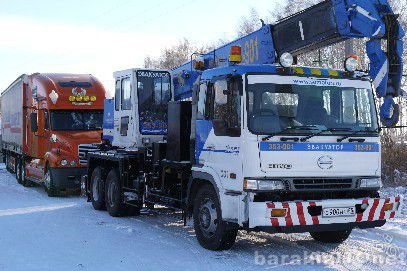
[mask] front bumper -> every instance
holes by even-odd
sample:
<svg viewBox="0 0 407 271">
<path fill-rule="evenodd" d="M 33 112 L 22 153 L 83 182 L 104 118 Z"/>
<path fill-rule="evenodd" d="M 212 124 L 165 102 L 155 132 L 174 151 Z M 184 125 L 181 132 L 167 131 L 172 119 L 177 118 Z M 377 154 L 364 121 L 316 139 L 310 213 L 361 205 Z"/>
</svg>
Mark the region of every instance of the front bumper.
<svg viewBox="0 0 407 271">
<path fill-rule="evenodd" d="M 399 214 L 402 208 L 402 199 L 400 195 L 396 197 L 382 198 L 350 199 L 343 199 L 312 201 L 284 202 L 253 202 L 249 203 L 249 228 L 253 229 L 258 228 L 271 227 L 282 232 L 302 232 L 306 230 L 311 231 L 318 228 L 330 228 L 329 225 L 340 225 L 353 228 L 355 227 L 364 228 L 382 226 L 386 220 L 394 217 Z M 322 212 L 322 208 L 352 207 L 356 207 L 357 214 L 353 216 L 323 217 Z M 286 217 L 271 217 L 271 209 L 286 209 Z M 393 203 L 394 209 L 389 211 L 384 211 L 384 206 L 388 203 Z M 365 210 L 361 209 L 362 204 L 369 204 Z M 299 230 L 294 231 L 295 227 Z"/>
<path fill-rule="evenodd" d="M 80 191 L 81 185 L 81 177 L 87 173 L 87 169 L 85 168 L 51 168 L 50 170 L 53 178 L 53 183 L 57 190 L 60 191 Z"/>
</svg>

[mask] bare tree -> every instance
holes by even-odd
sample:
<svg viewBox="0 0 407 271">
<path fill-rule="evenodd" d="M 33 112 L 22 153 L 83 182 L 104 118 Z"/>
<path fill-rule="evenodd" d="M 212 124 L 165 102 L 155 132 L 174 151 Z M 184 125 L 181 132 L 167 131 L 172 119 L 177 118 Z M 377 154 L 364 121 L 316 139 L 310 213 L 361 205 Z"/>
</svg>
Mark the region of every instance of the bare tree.
<svg viewBox="0 0 407 271">
<path fill-rule="evenodd" d="M 149 56 L 144 59 L 144 68 L 151 68 L 172 69 L 177 67 L 190 60 L 192 53 L 204 53 L 212 49 L 212 46 L 203 45 L 199 46 L 193 45 L 188 39 L 184 38 L 185 39 L 181 40 L 175 45 L 171 47 L 165 48 L 162 50 L 161 55 L 157 58 L 153 58 Z"/>
<path fill-rule="evenodd" d="M 255 8 L 251 8 L 250 13 L 248 16 L 243 16 L 240 20 L 240 21 L 239 25 L 237 29 L 237 33 L 238 37 L 242 37 L 247 35 L 257 30 L 261 27 L 261 23 L 259 14 Z"/>
</svg>

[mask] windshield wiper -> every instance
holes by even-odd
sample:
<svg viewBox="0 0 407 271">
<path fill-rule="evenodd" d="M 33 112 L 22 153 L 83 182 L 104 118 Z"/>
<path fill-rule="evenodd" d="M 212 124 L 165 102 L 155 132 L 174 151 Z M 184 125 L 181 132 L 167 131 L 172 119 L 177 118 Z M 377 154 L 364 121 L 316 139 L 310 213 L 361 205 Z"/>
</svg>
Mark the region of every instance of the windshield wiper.
<svg viewBox="0 0 407 271">
<path fill-rule="evenodd" d="M 342 137 L 338 139 L 337 138 L 337 142 L 341 142 L 345 140 L 346 139 L 353 137 L 359 134 L 376 133 L 377 133 L 379 132 L 375 130 L 371 130 L 365 129 L 367 130 L 362 130 L 356 131 L 348 135 Z"/>
<path fill-rule="evenodd" d="M 325 129 L 320 131 L 317 133 L 312 134 L 307 136 L 300 139 L 301 142 L 304 142 L 316 136 L 318 136 L 325 133 L 325 132 L 329 132 L 344 131 L 350 131 L 353 129 L 349 128 L 328 128 L 330 129 Z"/>
<path fill-rule="evenodd" d="M 262 139 L 262 141 L 265 141 L 275 136 L 280 135 L 288 131 L 293 130 L 315 130 L 319 128 L 315 125 L 308 125 L 306 126 L 291 126 L 287 127 L 279 132 L 269 135 Z"/>
</svg>

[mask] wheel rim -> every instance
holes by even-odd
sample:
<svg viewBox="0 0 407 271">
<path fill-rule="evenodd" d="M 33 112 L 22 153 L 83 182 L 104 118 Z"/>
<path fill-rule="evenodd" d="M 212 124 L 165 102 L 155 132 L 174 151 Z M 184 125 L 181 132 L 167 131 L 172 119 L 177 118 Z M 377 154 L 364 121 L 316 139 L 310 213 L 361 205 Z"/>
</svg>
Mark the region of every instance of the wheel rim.
<svg viewBox="0 0 407 271">
<path fill-rule="evenodd" d="M 94 201 L 98 201 L 99 199 L 99 179 L 100 179 L 99 177 L 95 177 L 92 183 L 92 196 Z"/>
<path fill-rule="evenodd" d="M 49 171 L 48 170 L 45 174 L 45 185 L 48 190 L 50 188 L 51 178 Z"/>
<path fill-rule="evenodd" d="M 199 225 L 202 232 L 205 236 L 210 237 L 214 235 L 216 231 L 218 223 L 217 214 L 216 208 L 215 205 L 211 199 L 204 199 L 201 204 L 199 211 Z"/>
<path fill-rule="evenodd" d="M 108 203 L 110 207 L 114 207 L 116 199 L 116 186 L 115 182 L 111 182 L 109 183 L 108 192 Z"/>
</svg>

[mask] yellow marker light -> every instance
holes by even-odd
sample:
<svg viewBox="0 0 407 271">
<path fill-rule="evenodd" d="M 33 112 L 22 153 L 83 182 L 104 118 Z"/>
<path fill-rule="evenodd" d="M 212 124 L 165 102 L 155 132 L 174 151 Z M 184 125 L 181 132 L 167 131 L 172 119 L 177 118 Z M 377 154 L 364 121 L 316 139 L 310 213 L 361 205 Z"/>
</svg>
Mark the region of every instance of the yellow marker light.
<svg viewBox="0 0 407 271">
<path fill-rule="evenodd" d="M 303 68 L 295 67 L 294 70 L 295 73 L 298 74 L 303 75 L 304 73 L 304 72 Z"/>
<path fill-rule="evenodd" d="M 83 96 L 77 96 L 76 99 L 77 102 L 82 102 L 83 98 Z"/>
<path fill-rule="evenodd" d="M 271 217 L 286 217 L 287 210 L 285 209 L 272 209 L 271 212 Z"/>
<path fill-rule="evenodd" d="M 94 102 L 97 100 L 96 96 L 91 96 L 90 99 L 93 103 Z"/>
<path fill-rule="evenodd" d="M 329 70 L 328 72 L 330 76 L 337 77 L 339 77 L 339 72 L 335 70 Z"/>
<path fill-rule="evenodd" d="M 76 99 L 76 97 L 74 96 L 69 96 L 69 100 L 70 102 L 74 102 Z"/>
<path fill-rule="evenodd" d="M 242 61 L 242 48 L 239 46 L 232 46 L 230 50 L 230 54 L 229 59 L 230 62 L 239 63 L 243 62 Z"/>
<path fill-rule="evenodd" d="M 388 203 L 384 205 L 384 211 L 392 211 L 394 206 L 393 203 Z"/>
<path fill-rule="evenodd" d="M 322 76 L 320 75 L 322 75 L 322 71 L 319 69 L 311 69 L 311 74 L 316 75 Z"/>
<path fill-rule="evenodd" d="M 84 96 L 83 100 L 86 102 L 88 102 L 90 99 L 90 97 L 88 96 Z"/>
</svg>

